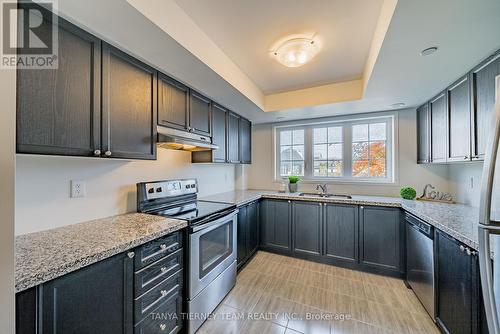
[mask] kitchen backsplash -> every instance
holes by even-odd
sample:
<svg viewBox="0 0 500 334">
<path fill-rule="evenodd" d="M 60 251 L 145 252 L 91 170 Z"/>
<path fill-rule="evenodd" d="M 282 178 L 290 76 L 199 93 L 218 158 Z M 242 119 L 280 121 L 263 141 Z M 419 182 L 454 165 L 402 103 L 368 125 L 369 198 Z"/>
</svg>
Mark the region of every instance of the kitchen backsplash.
<svg viewBox="0 0 500 334">
<path fill-rule="evenodd" d="M 227 164 L 191 164 L 191 154 L 187 152 L 158 149 L 158 161 L 128 161 L 82 158 L 17 155 L 16 182 L 16 234 L 18 235 L 123 213 L 136 211 L 136 182 L 178 178 L 198 178 L 200 195 L 207 195 L 235 189 L 235 166 Z M 70 198 L 70 180 L 83 180 L 86 184 L 86 198 Z"/>
</svg>

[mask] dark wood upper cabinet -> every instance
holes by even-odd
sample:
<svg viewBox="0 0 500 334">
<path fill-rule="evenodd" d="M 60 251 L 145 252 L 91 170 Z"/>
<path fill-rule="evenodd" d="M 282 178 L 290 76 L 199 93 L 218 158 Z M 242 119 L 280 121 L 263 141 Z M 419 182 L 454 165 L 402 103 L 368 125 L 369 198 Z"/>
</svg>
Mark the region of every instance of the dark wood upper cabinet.
<svg viewBox="0 0 500 334">
<path fill-rule="evenodd" d="M 39 286 L 41 303 L 41 325 L 44 333 L 106 333 L 129 334 L 133 333 L 133 294 L 134 290 L 133 279 L 134 271 L 133 260 L 124 253 L 97 263 L 61 277 Z"/>
<path fill-rule="evenodd" d="M 101 149 L 100 136 L 100 95 L 101 41 L 59 17 L 58 26 L 52 26 L 58 30 L 58 69 L 17 69 L 17 152 L 22 153 L 87 156 L 93 156 L 95 151 Z M 39 33 L 50 34 L 50 22 L 44 20 L 38 29 Z"/>
<path fill-rule="evenodd" d="M 104 155 L 108 157 L 131 159 L 156 159 L 156 150 L 157 98 L 157 71 L 113 46 L 103 43 L 102 52 L 103 56 L 102 72 L 103 70 L 102 93 L 102 144 Z"/>
<path fill-rule="evenodd" d="M 431 162 L 436 163 L 443 163 L 447 161 L 447 128 L 447 102 L 446 93 L 444 92 L 432 99 L 429 104 L 431 119 Z"/>
<path fill-rule="evenodd" d="M 239 146 L 241 163 L 247 164 L 251 164 L 251 122 L 243 118 L 240 118 L 239 129 Z"/>
<path fill-rule="evenodd" d="M 469 76 L 467 75 L 460 79 L 446 90 L 447 94 L 448 124 L 448 152 L 447 161 L 466 161 L 471 159 L 470 138 L 470 114 L 471 112 Z"/>
<path fill-rule="evenodd" d="M 416 113 L 417 121 L 417 163 L 429 163 L 430 161 L 431 150 L 430 125 L 430 119 L 429 104 L 427 103 L 417 109 Z"/>
<path fill-rule="evenodd" d="M 226 149 L 227 133 L 226 129 L 227 115 L 227 110 L 224 108 L 216 104 L 212 104 L 212 143 L 218 146 L 219 148 L 213 151 L 213 162 L 226 162 Z"/>
<path fill-rule="evenodd" d="M 190 90 L 189 126 L 190 131 L 198 134 L 210 136 L 211 134 L 211 100 L 203 96 L 192 90 Z"/>
<path fill-rule="evenodd" d="M 158 124 L 183 130 L 187 129 L 188 123 L 189 97 L 189 88 L 161 73 L 158 73 Z"/>
<path fill-rule="evenodd" d="M 241 160 L 239 147 L 239 123 L 240 117 L 233 113 L 228 113 L 228 129 L 227 127 L 228 133 L 227 137 L 228 139 L 227 143 L 228 157 L 228 162 L 233 163 L 240 163 Z"/>
<path fill-rule="evenodd" d="M 472 160 L 484 160 L 485 148 L 488 138 L 487 138 L 495 102 L 495 77 L 500 75 L 500 51 L 484 61 L 471 72 L 473 109 L 472 118 Z"/>
<path fill-rule="evenodd" d="M 192 163 L 223 163 L 227 161 L 227 115 L 228 111 L 223 107 L 212 102 L 211 120 L 212 132 L 212 144 L 217 145 L 219 149 L 206 151 L 196 151 L 192 152 Z"/>
</svg>

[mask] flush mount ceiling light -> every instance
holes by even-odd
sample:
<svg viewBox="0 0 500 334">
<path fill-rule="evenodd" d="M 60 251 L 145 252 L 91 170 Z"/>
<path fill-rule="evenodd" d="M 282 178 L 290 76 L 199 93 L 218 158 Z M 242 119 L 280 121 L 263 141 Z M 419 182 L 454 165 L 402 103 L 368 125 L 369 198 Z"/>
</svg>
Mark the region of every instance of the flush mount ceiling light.
<svg viewBox="0 0 500 334">
<path fill-rule="evenodd" d="M 279 62 L 285 66 L 290 67 L 297 67 L 301 66 L 305 64 L 315 57 L 320 50 L 320 45 L 317 39 L 313 38 L 290 38 L 280 43 L 275 49 L 271 51 L 272 56 Z"/>
<path fill-rule="evenodd" d="M 407 104 L 403 103 L 395 103 L 391 105 L 393 108 L 400 108 L 405 106 Z"/>
<path fill-rule="evenodd" d="M 430 47 L 425 49 L 420 52 L 421 57 L 422 56 L 426 56 L 430 55 L 434 53 L 438 50 L 438 47 L 434 46 L 432 47 Z"/>
</svg>

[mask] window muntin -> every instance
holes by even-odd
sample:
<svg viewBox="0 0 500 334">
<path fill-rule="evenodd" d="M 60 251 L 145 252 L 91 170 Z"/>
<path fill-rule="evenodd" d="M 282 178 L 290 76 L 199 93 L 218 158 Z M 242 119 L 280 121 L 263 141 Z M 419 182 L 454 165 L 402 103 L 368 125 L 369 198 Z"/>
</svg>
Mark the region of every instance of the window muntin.
<svg viewBox="0 0 500 334">
<path fill-rule="evenodd" d="M 284 176 L 295 175 L 304 176 L 305 164 L 304 151 L 304 129 L 298 129 L 296 130 L 288 130 L 280 131 L 280 160 L 280 176 Z"/>
<path fill-rule="evenodd" d="M 277 179 L 283 178 L 289 175 L 301 175 L 303 180 L 315 180 L 347 182 L 364 182 L 391 183 L 395 181 L 394 171 L 394 151 L 393 132 L 395 117 L 394 115 L 369 118 L 355 118 L 347 120 L 287 126 L 278 126 L 274 128 L 276 136 L 276 169 L 275 174 Z"/>
<path fill-rule="evenodd" d="M 342 126 L 333 126 L 331 127 L 321 127 L 313 128 L 313 176 L 318 177 L 343 177 L 343 130 Z"/>
</svg>

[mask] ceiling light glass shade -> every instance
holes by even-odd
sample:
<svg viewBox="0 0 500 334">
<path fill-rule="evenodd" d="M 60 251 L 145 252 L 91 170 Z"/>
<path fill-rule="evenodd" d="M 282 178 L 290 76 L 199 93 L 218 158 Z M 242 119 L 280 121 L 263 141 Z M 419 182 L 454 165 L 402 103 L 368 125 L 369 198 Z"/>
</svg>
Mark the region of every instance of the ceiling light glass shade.
<svg viewBox="0 0 500 334">
<path fill-rule="evenodd" d="M 306 38 L 294 38 L 286 41 L 281 44 L 277 49 L 273 51 L 273 54 L 278 61 L 282 64 L 288 67 L 298 67 L 304 65 L 317 55 L 320 49 L 319 44 L 312 39 Z"/>
</svg>

